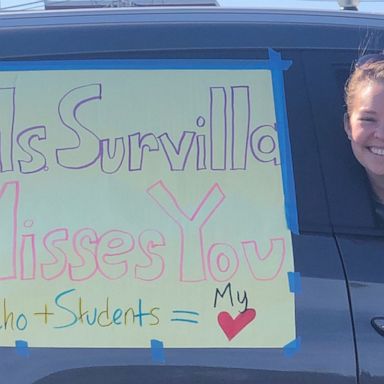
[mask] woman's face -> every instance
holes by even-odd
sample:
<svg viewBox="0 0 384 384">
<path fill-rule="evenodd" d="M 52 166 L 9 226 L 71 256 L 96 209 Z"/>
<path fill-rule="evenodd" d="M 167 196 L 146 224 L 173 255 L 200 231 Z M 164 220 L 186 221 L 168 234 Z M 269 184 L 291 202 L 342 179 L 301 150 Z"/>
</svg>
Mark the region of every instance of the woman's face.
<svg viewBox="0 0 384 384">
<path fill-rule="evenodd" d="M 354 96 L 351 108 L 349 112 L 349 119 L 345 119 L 345 129 L 350 140 L 353 152 L 356 158 L 366 170 L 368 174 L 371 178 L 384 177 L 384 82 L 378 82 L 368 81 L 361 84 Z"/>
</svg>

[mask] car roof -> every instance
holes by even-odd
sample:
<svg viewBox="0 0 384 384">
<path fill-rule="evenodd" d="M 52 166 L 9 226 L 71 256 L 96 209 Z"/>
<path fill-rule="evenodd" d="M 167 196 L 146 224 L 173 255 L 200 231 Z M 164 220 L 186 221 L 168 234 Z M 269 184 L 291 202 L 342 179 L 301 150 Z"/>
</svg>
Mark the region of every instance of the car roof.
<svg viewBox="0 0 384 384">
<path fill-rule="evenodd" d="M 167 23 L 182 22 L 215 23 L 260 22 L 294 24 L 307 24 L 347 26 L 363 26 L 382 27 L 383 15 L 368 13 L 349 11 L 311 10 L 298 10 L 267 8 L 187 7 L 142 7 L 138 8 L 110 8 L 76 9 L 17 12 L 10 12 L 0 13 L 0 30 L 12 26 L 52 25 L 56 23 L 65 24 L 85 24 L 97 22 L 138 22 Z"/>
<path fill-rule="evenodd" d="M 179 4 L 178 7 L 182 7 L 186 5 L 189 7 L 214 6 L 222 8 L 246 8 L 269 9 L 292 10 L 300 10 L 335 11 L 339 13 L 344 12 L 340 8 L 339 3 L 341 0 L 240 0 L 92 0 L 39 0 L 35 1 L 27 0 L 2 0 L 0 7 L 0 12 L 26 11 L 30 10 L 39 12 L 49 9 L 66 9 L 75 8 L 79 9 L 92 8 L 121 8 L 125 7 L 132 8 L 152 8 L 159 5 L 164 8 L 169 8 L 169 5 Z M 380 13 L 384 14 L 384 3 L 380 0 L 344 0 L 347 5 L 358 2 L 359 4 L 359 13 L 363 12 L 372 13 Z"/>
</svg>

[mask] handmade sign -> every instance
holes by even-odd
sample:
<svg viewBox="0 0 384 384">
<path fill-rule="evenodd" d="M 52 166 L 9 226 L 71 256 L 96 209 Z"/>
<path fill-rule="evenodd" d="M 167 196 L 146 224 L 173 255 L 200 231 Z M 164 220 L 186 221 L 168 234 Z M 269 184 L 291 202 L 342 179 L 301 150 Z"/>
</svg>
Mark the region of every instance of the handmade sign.
<svg viewBox="0 0 384 384">
<path fill-rule="evenodd" d="M 190 69 L 191 62 L 135 62 L 115 62 L 68 62 L 50 67 L 38 63 L 35 68 L 9 68 L 0 75 L 0 345 L 13 347 L 18 339 L 27 340 L 30 347 L 149 347 L 152 339 L 161 340 L 166 347 L 282 347 L 295 338 L 294 297 L 289 290 L 287 273 L 294 270 L 290 232 L 286 228 L 272 78 L 268 63 L 248 69 L 235 62 L 218 69 L 214 62 L 196 61 Z"/>
</svg>

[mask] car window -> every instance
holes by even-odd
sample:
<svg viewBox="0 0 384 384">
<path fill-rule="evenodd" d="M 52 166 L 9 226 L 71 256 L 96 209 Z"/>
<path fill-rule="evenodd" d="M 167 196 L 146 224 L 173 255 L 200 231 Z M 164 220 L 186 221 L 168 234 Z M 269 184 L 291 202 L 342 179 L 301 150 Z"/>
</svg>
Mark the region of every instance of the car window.
<svg viewBox="0 0 384 384">
<path fill-rule="evenodd" d="M 312 106 L 321 160 L 330 215 L 333 231 L 341 233 L 382 235 L 373 211 L 372 193 L 364 170 L 356 160 L 352 153 L 350 145 L 343 128 L 344 100 L 344 85 L 350 73 L 352 65 L 357 56 L 357 51 L 326 52 L 322 51 L 315 52 L 307 51 L 305 55 L 306 73 L 308 88 L 312 102 Z"/>
</svg>

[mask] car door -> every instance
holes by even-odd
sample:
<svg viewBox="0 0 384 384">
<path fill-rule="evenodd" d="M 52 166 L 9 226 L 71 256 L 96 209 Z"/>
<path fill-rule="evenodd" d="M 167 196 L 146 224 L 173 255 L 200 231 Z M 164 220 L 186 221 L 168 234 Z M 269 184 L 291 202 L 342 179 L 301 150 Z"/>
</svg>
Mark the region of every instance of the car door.
<svg viewBox="0 0 384 384">
<path fill-rule="evenodd" d="M 318 95 L 325 91 L 324 83 L 334 85 L 327 89 L 330 98 L 316 97 L 315 113 L 318 123 L 320 147 L 333 229 L 339 250 L 342 256 L 348 282 L 355 335 L 356 335 L 357 365 L 360 383 L 369 383 L 382 382 L 384 375 L 381 360 L 383 353 L 382 325 L 383 263 L 384 242 L 382 229 L 377 226 L 373 212 L 371 192 L 364 171 L 354 158 L 347 141 L 344 136 L 341 118 L 342 112 L 343 86 L 357 57 L 361 56 L 362 52 L 346 50 L 337 54 L 320 53 L 313 56 L 307 71 L 322 67 L 325 78 L 322 84 L 310 75 L 314 85 L 314 92 Z M 367 28 L 367 52 L 380 50 L 384 31 Z M 329 128 L 338 115 L 338 123 Z M 332 135 L 334 138 L 331 144 L 329 139 Z M 330 113 L 324 114 L 324 109 Z"/>
<path fill-rule="evenodd" d="M 268 120 L 268 124 L 262 126 L 268 134 L 261 134 L 252 127 L 254 133 L 253 160 L 263 164 L 267 177 L 263 180 L 256 171 L 248 176 L 252 184 L 244 184 L 247 194 L 277 196 L 279 212 L 287 214 L 289 226 L 285 240 L 291 244 L 293 268 L 286 266 L 279 278 L 284 291 L 285 300 L 271 299 L 267 290 L 261 291 L 257 288 L 247 290 L 249 301 L 259 318 L 257 302 L 264 302 L 269 314 L 266 321 L 274 325 L 276 334 L 290 327 L 292 337 L 277 346 L 271 342 L 273 338 L 267 325 L 258 330 L 256 326 L 249 337 L 234 347 L 230 344 L 240 330 L 227 325 L 244 321 L 244 299 L 241 281 L 224 280 L 217 283 L 217 290 L 206 295 L 201 293 L 186 295 L 183 300 L 187 304 L 193 295 L 196 303 L 208 302 L 220 312 L 214 328 L 210 328 L 203 339 L 196 343 L 190 338 L 191 330 L 185 323 L 179 329 L 179 344 L 160 338 L 154 332 L 150 343 L 143 344 L 120 340 L 108 343 L 108 337 L 104 338 L 103 346 L 99 333 L 86 337 L 80 333 L 76 336 L 68 331 L 68 338 L 51 346 L 50 336 L 40 340 L 44 333 L 24 332 L 22 318 L 18 324 L 16 311 L 12 316 L 9 297 L 2 297 L 3 307 L 1 332 L 6 333 L 7 341 L 0 349 L 0 373 L 7 382 L 20 383 L 103 382 L 118 383 L 127 381 L 154 382 L 174 382 L 182 380 L 187 382 L 296 383 L 301 381 L 315 383 L 356 383 L 356 355 L 348 291 L 338 243 L 333 235 L 332 224 L 323 177 L 316 126 L 316 117 L 313 113 L 314 102 L 306 58 L 312 54 L 307 45 L 334 44 L 335 32 L 304 22 L 285 25 L 277 22 L 275 16 L 262 13 L 199 11 L 188 12 L 155 10 L 135 12 L 106 12 L 63 14 L 55 13 L 38 20 L 11 17 L 6 20 L 7 27 L 0 31 L 3 43 L 2 58 L 3 72 L 10 72 L 13 83 L 1 85 L 9 100 L 10 88 L 29 83 L 31 72 L 50 70 L 40 82 L 49 89 L 63 70 L 74 74 L 61 83 L 63 99 L 75 89 L 83 91 L 85 87 L 73 87 L 64 92 L 66 85 L 83 78 L 84 69 L 122 70 L 121 63 L 132 69 L 147 70 L 147 77 L 152 76 L 151 70 L 162 70 L 165 78 L 167 70 L 182 78 L 180 70 L 204 70 L 229 71 L 228 62 L 238 70 L 260 70 L 259 65 L 264 65 L 270 79 L 277 75 L 280 80 L 262 90 L 265 94 L 249 103 L 251 112 L 264 105 L 262 100 L 269 95 L 280 108 L 275 110 L 276 121 Z M 232 128 L 235 114 L 234 95 L 240 89 L 240 97 L 248 85 L 247 77 L 225 87 L 217 83 L 217 73 L 209 85 L 211 101 L 221 100 L 222 119 Z M 171 189 L 166 187 L 166 176 L 163 181 L 149 185 L 146 193 L 160 213 L 168 217 L 168 227 L 178 230 L 169 207 L 177 200 Z M 160 163 L 173 166 L 175 171 L 184 170 L 183 164 L 176 161 L 183 150 L 182 141 L 172 147 L 166 133 L 147 137 L 162 137 L 162 141 L 147 142 L 147 148 L 154 151 L 163 146 L 175 157 L 162 158 Z M 63 156 L 65 149 L 75 150 L 77 146 L 57 143 L 57 159 L 69 169 L 92 168 L 98 157 L 79 160 L 76 156 Z M 47 281 L 41 282 L 48 295 L 56 291 L 53 302 L 56 309 L 73 318 L 73 309 L 69 310 L 63 300 L 73 293 L 73 285 L 59 291 Z M 81 122 L 90 115 L 82 115 L 81 105 L 103 99 L 94 80 L 86 82 L 88 89 L 96 92 L 84 96 L 75 108 L 72 123 Z M 21 122 L 30 123 L 25 114 L 16 126 L 19 148 L 31 150 L 35 160 L 41 159 L 33 148 L 30 132 Z M 28 291 L 28 277 L 34 276 L 32 270 L 20 269 L 18 285 L 12 290 L 7 281 L 2 282 L 7 291 L 15 294 L 15 302 L 21 305 L 22 287 Z M 209 176 L 210 185 L 220 196 L 220 189 L 215 186 L 219 179 L 213 165 L 222 164 L 223 158 L 214 158 L 218 163 L 210 162 L 196 151 L 197 162 L 194 166 L 202 170 L 209 166 L 213 172 Z M 88 291 L 107 292 L 111 285 L 107 264 L 102 256 L 97 267 L 99 283 Z M 265 222 L 258 218 L 247 218 L 243 200 L 239 199 L 239 208 L 233 207 L 232 220 L 241 213 L 256 234 L 257 224 L 263 231 L 269 218 L 265 214 Z M 91 249 L 102 241 L 93 229 L 88 227 L 83 230 L 83 251 Z M 27 255 L 25 249 L 33 250 L 31 222 L 26 216 L 22 233 L 23 255 Z M 152 109 L 161 115 L 150 95 L 138 93 L 143 107 L 146 99 L 151 100 L 142 116 L 141 124 L 148 119 L 151 123 L 156 119 L 151 114 Z M 154 287 L 149 298 L 156 299 L 163 295 L 177 298 L 182 303 L 177 285 L 170 285 L 167 291 Z M 200 132 L 200 143 L 204 143 L 204 135 L 200 131 L 209 120 L 200 114 L 191 129 L 183 137 L 190 137 L 193 133 Z M 6 185 L 16 190 L 16 185 L 3 162 L 2 167 L 2 198 L 7 192 Z M 272 152 L 278 148 L 263 146 L 263 140 L 271 145 L 276 134 L 278 129 L 283 171 Z M 135 114 L 135 100 L 126 104 L 116 99 L 112 107 Z M 38 136 L 44 143 L 43 119 L 27 127 L 35 129 L 35 145 Z M 112 180 L 114 171 L 120 163 L 104 163 L 103 173 Z M 218 270 L 210 270 L 217 279 L 229 268 L 223 255 L 223 264 L 218 263 Z M 33 313 L 44 322 L 51 314 L 43 305 Z M 86 320 L 85 315 L 77 316 L 73 323 L 55 324 L 60 328 L 67 328 Z M 110 146 L 104 153 L 106 161 L 112 161 L 117 154 L 118 143 L 114 152 Z M 19 169 L 27 170 L 30 165 L 25 155 L 17 159 Z M 60 114 L 59 125 L 69 133 L 67 120 L 71 115 Z M 48 215 L 49 220 L 67 218 L 67 212 L 76 213 L 65 209 L 56 215 Z M 65 223 L 54 233 L 67 241 Z M 104 320 L 111 302 L 106 298 L 99 326 Z M 15 176 L 27 184 L 35 177 L 20 173 Z M 83 198 L 84 204 L 91 202 L 101 189 L 95 188 L 88 198 Z M 227 243 L 230 239 L 229 235 L 216 248 L 231 250 Z M 108 123 L 107 115 L 96 109 L 93 114 Z M 223 221 L 217 224 L 219 235 L 227 233 Z M 66 110 L 62 100 L 56 94 L 58 111 Z M 106 236 L 103 241 L 112 248 L 119 244 Z M 35 165 L 34 172 L 44 180 L 44 170 Z M 92 225 L 99 225 L 107 211 L 102 209 L 103 215 L 93 220 Z M 161 234 L 151 248 L 142 248 L 153 250 L 155 245 L 162 248 Z M 238 163 L 232 162 L 223 170 L 234 171 Z M 214 332 L 221 337 L 220 342 L 208 340 Z M 187 199 L 183 203 L 199 207 L 197 196 L 193 203 Z M 33 116 L 45 116 L 41 105 Z M 122 322 L 118 310 L 113 317 L 115 323 Z M 103 130 L 103 146 L 111 139 Z M 268 247 L 263 250 L 259 259 L 265 259 L 268 254 Z M 11 320 L 17 334 L 9 336 Z M 348 40 L 349 30 L 340 29 L 342 35 Z M 77 244 L 80 235 L 73 235 L 72 244 Z M 28 22 L 32 24 L 27 33 L 22 27 Z M 67 192 L 75 200 L 77 195 L 70 188 Z M 252 347 L 253 337 L 263 341 Z M 82 222 L 84 214 L 76 215 L 78 223 Z M 285 312 L 287 303 L 290 303 L 290 316 Z M 174 80 L 170 80 L 168 89 L 174 89 Z M 272 66 L 283 61 L 285 68 Z M 245 252 L 241 266 L 247 266 Z M 310 33 L 313 37 L 309 44 L 306 38 Z M 175 125 L 175 132 L 182 133 L 181 128 Z M 114 217 L 119 217 L 119 211 L 114 208 Z M 168 195 L 170 206 L 163 203 Z M 162 82 L 161 77 L 155 77 L 153 81 Z M 225 104 L 226 96 L 233 104 Z M 271 274 L 264 284 L 268 287 Z M 47 138 L 52 128 L 47 126 Z M 246 147 L 250 149 L 251 142 L 247 140 Z M 278 232 L 272 221 L 272 231 Z M 274 174 L 272 183 L 268 173 Z M 133 227 L 138 221 L 130 220 Z M 195 83 L 191 77 L 190 88 Z M 53 99 L 46 99 L 47 106 Z M 137 204 L 130 204 L 133 211 Z M 248 102 L 246 97 L 243 101 L 246 106 Z M 243 196 L 241 189 L 236 194 Z M 75 225 L 75 234 L 80 227 Z M 130 137 L 132 142 L 138 135 Z M 159 226 L 156 233 L 164 229 Z M 81 289 L 82 285 L 76 285 L 76 289 Z M 52 281 L 57 278 L 51 273 Z M 130 78 L 131 85 L 136 79 Z M 11 271 L 14 265 L 8 264 Z M 137 78 L 144 77 L 141 72 Z M 103 184 L 104 191 L 109 189 Z M 253 246 L 248 242 L 245 247 Z M 171 333 L 168 340 L 175 336 Z M 56 182 L 62 182 L 58 176 Z M 12 38 L 12 45 L 7 43 Z M 155 176 L 163 174 L 154 172 Z M 108 93 L 102 96 L 108 98 Z M 186 339 L 190 340 L 180 345 Z"/>
</svg>

